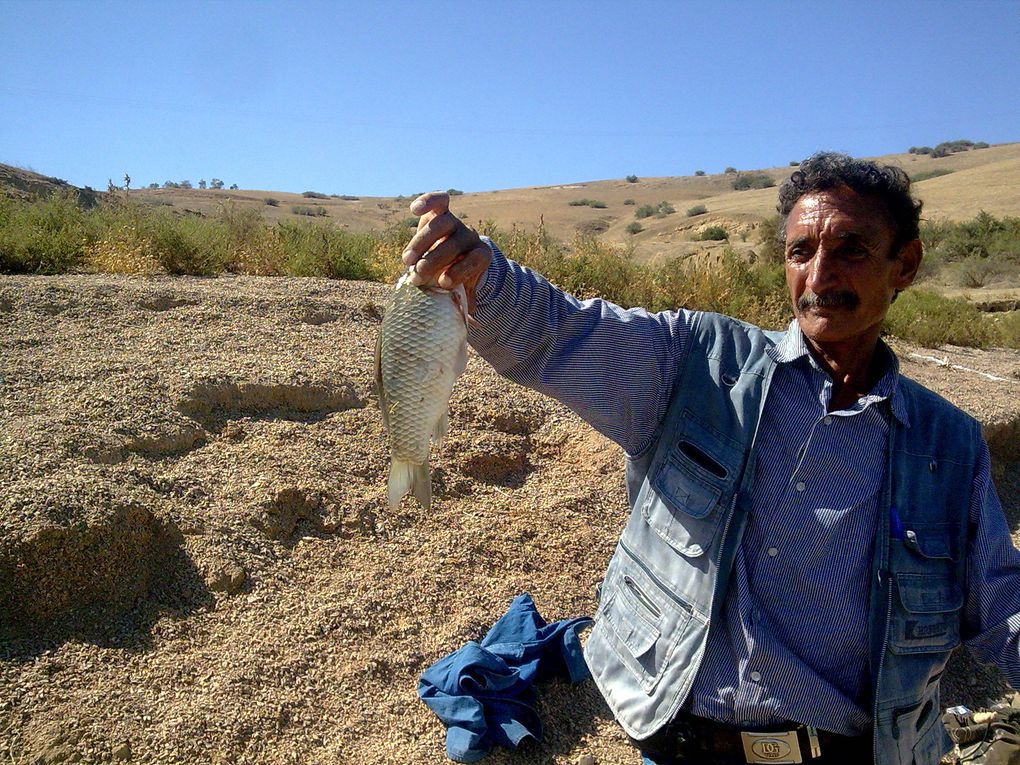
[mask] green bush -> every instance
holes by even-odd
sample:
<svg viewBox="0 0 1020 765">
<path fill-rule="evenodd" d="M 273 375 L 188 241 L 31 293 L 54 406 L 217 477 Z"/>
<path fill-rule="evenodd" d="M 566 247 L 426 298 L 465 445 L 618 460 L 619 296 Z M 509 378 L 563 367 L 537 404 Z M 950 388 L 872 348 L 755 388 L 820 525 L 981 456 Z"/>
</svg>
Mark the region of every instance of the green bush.
<svg viewBox="0 0 1020 765">
<path fill-rule="evenodd" d="M 661 201 L 656 207 L 655 215 L 660 218 L 675 213 L 675 209 L 668 201 Z"/>
<path fill-rule="evenodd" d="M 629 183 L 637 183 L 639 179 L 636 175 L 628 175 L 625 180 Z"/>
<path fill-rule="evenodd" d="M 330 197 L 326 194 L 313 191 L 306 191 L 302 193 L 302 196 L 306 198 L 319 199 L 327 199 Z"/>
<path fill-rule="evenodd" d="M 910 177 L 911 183 L 918 183 L 932 178 L 939 177 L 950 174 L 955 171 L 951 169 L 945 168 L 936 168 L 931 170 L 923 171 L 916 173 Z"/>
<path fill-rule="evenodd" d="M 727 166 L 724 171 L 724 174 L 733 174 L 737 173 L 737 169 L 731 166 Z"/>
<path fill-rule="evenodd" d="M 264 203 L 268 206 L 272 206 L 276 207 L 279 206 L 279 200 L 274 198 L 268 197 L 264 199 Z"/>
<path fill-rule="evenodd" d="M 626 228 L 627 233 L 633 235 L 639 233 L 643 230 L 643 226 L 639 223 L 635 221 L 629 224 Z"/>
<path fill-rule="evenodd" d="M 732 182 L 732 187 L 736 190 L 763 189 L 776 186 L 775 180 L 765 173 L 758 173 L 740 173 Z"/>
<path fill-rule="evenodd" d="M 628 198 L 623 201 L 623 205 L 628 206 L 632 206 L 636 204 L 634 199 L 632 199 Z"/>
<path fill-rule="evenodd" d="M 903 292 L 892 306 L 886 319 L 885 330 L 891 334 L 927 347 L 935 347 L 946 344 L 976 347 L 987 347 L 1000 338 L 995 325 L 984 317 L 978 308 L 964 299 L 947 298 L 926 290 L 915 288 Z"/>
<path fill-rule="evenodd" d="M 705 241 L 717 241 L 728 240 L 729 236 L 725 228 L 721 226 L 709 226 L 696 236 L 694 240 Z"/>
<path fill-rule="evenodd" d="M 83 263 L 88 243 L 94 235 L 85 212 L 79 208 L 75 194 L 64 192 L 31 202 L 18 202 L 0 194 L 0 273 L 59 274 L 77 270 Z"/>
<path fill-rule="evenodd" d="M 640 219 L 650 217 L 656 213 L 656 205 L 642 205 L 636 208 L 635 213 L 635 218 Z"/>
<path fill-rule="evenodd" d="M 463 191 L 455 188 L 451 188 L 446 191 L 451 197 L 454 196 L 463 195 L 464 193 Z"/>
<path fill-rule="evenodd" d="M 606 203 L 599 200 L 585 198 L 572 200 L 567 203 L 571 206 L 588 206 L 593 208 L 602 209 L 607 207 Z"/>
<path fill-rule="evenodd" d="M 290 208 L 293 214 L 302 215 L 312 217 L 324 217 L 328 215 L 328 213 L 324 207 L 316 205 L 310 206 L 295 205 Z"/>
<path fill-rule="evenodd" d="M 687 209 L 686 214 L 687 217 L 694 217 L 708 213 L 707 208 L 704 204 L 698 204 Z"/>
<path fill-rule="evenodd" d="M 696 170 L 694 174 L 695 176 L 700 177 L 705 176 L 706 174 L 704 170 Z"/>
</svg>

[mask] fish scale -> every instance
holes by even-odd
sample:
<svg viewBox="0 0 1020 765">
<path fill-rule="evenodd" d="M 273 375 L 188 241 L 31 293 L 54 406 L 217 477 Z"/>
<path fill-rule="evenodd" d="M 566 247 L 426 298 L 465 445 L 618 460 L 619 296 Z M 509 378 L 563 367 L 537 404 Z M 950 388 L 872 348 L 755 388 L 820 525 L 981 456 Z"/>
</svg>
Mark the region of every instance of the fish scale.
<svg viewBox="0 0 1020 765">
<path fill-rule="evenodd" d="M 388 485 L 390 509 L 396 509 L 403 495 L 411 491 L 426 510 L 431 506 L 431 483 L 428 462 L 431 441 L 441 442 L 448 429 L 448 403 L 455 382 L 466 366 L 466 326 L 464 308 L 466 304 L 462 287 L 452 292 L 434 286 L 422 288 L 412 285 L 407 274 L 398 281 L 390 304 L 385 313 L 377 345 L 376 362 L 376 384 L 384 423 L 388 431 L 391 456 L 391 467 Z"/>
</svg>

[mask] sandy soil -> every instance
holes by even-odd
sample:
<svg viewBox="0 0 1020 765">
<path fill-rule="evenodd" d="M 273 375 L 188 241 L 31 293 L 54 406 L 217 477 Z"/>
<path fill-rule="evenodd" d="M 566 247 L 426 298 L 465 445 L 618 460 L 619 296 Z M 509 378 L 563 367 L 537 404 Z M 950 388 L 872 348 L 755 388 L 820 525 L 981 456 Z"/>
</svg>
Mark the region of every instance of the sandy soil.
<svg viewBox="0 0 1020 765">
<path fill-rule="evenodd" d="M 158 763 L 443 763 L 444 728 L 416 697 L 416 679 L 431 662 L 484 633 L 518 593 L 529 591 L 549 621 L 593 612 L 594 592 L 626 517 L 621 453 L 558 404 L 504 382 L 474 355 L 454 394 L 450 440 L 433 458 L 436 503 L 428 515 L 408 500 L 396 514 L 385 508 L 386 446 L 371 387 L 374 343 L 387 286 L 299 279 L 66 277 L 0 277 L 0 619 L 0 761 L 31 763 L 132 761 Z M 897 343 L 905 371 L 976 413 L 988 426 L 1003 498 L 1014 530 L 1020 522 L 1020 491 L 1011 450 L 1020 418 L 1020 353 L 917 349 Z M 540 692 L 546 739 L 515 754 L 493 753 L 490 763 L 573 763 L 590 754 L 596 763 L 636 763 L 638 759 L 591 685 L 550 684 Z M 953 664 L 946 701 L 980 703 L 1003 693 L 998 675 L 961 659 Z M 966 369 L 911 357 L 911 353 L 934 356 Z"/>
</svg>

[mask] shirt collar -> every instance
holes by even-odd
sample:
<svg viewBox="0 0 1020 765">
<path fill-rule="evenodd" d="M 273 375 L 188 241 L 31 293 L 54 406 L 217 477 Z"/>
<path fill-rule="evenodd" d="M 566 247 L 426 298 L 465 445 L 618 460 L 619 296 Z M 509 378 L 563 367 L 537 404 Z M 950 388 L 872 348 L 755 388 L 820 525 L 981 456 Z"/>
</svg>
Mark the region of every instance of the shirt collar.
<svg viewBox="0 0 1020 765">
<path fill-rule="evenodd" d="M 903 425 L 909 427 L 909 419 L 900 390 L 899 364 L 896 355 L 880 338 L 875 352 L 880 353 L 885 370 L 882 376 L 866 397 L 876 401 L 889 399 L 891 412 Z M 774 346 L 768 349 L 767 354 L 778 364 L 788 364 L 807 358 L 812 364 L 816 364 L 810 353 L 797 319 L 793 319 L 782 339 Z"/>
</svg>

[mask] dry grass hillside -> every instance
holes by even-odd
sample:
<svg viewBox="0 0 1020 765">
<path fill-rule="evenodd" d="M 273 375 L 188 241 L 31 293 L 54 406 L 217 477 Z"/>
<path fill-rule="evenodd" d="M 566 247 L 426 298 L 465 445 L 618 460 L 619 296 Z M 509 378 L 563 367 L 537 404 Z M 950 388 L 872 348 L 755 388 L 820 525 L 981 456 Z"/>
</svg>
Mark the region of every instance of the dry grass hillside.
<svg viewBox="0 0 1020 765">
<path fill-rule="evenodd" d="M 542 222 L 551 235 L 567 241 L 578 231 L 598 234 L 609 241 L 632 244 L 637 258 L 679 255 L 714 245 L 692 240 L 708 226 L 720 225 L 727 229 L 735 249 L 748 249 L 758 241 L 753 233 L 763 219 L 775 214 L 775 188 L 734 191 L 732 185 L 735 174 L 718 173 L 699 176 L 640 178 L 633 184 L 624 179 L 581 182 L 562 185 L 467 193 L 453 197 L 453 210 L 473 225 L 491 219 L 506 229 L 514 225 L 534 229 Z M 906 153 L 885 155 L 876 159 L 903 167 L 912 176 L 937 170 L 949 170 L 949 174 L 920 181 L 914 189 L 925 202 L 925 217 L 964 220 L 983 210 L 998 216 L 1020 213 L 1020 142 L 957 153 L 941 158 Z M 130 197 L 155 205 L 163 205 L 185 214 L 212 215 L 225 200 L 258 209 L 269 222 L 296 216 L 293 207 L 322 208 L 325 218 L 357 231 L 383 228 L 406 217 L 410 197 L 306 198 L 301 192 L 157 189 L 131 190 Z M 640 220 L 644 230 L 633 236 L 626 227 L 635 221 L 634 210 L 643 205 L 657 205 L 665 200 L 676 210 L 663 218 L 651 217 Z M 739 172 L 763 172 L 779 184 L 794 168 L 787 167 L 759 169 L 737 168 Z M 705 205 L 708 213 L 688 219 L 685 211 L 697 205 Z M 605 203 L 605 208 L 569 204 L 584 199 Z M 315 193 L 334 194 L 332 189 L 315 189 Z M 274 206 L 266 203 L 267 198 L 278 203 Z"/>
</svg>

